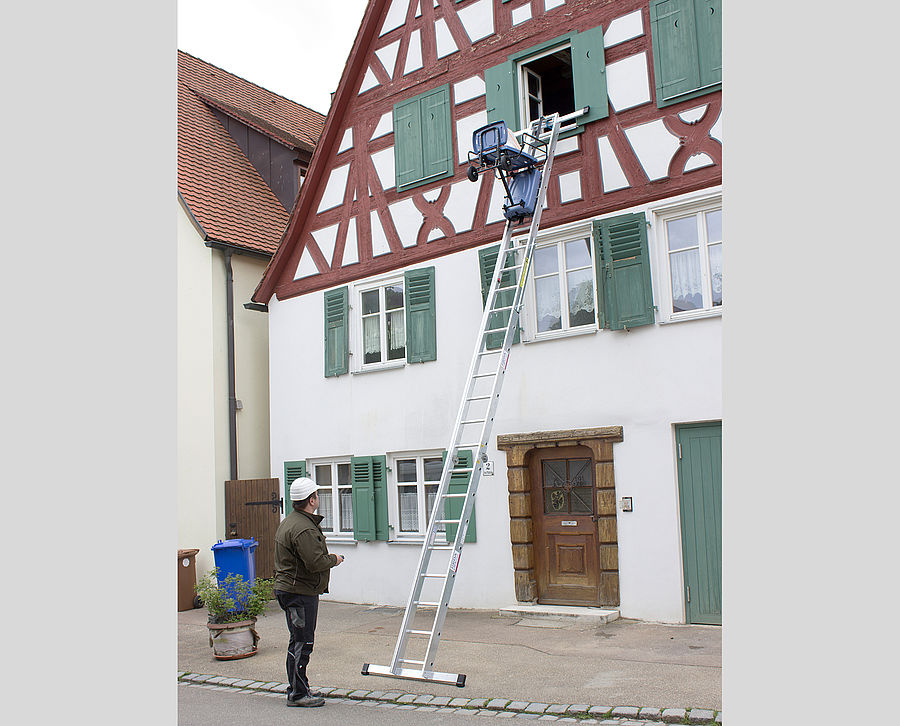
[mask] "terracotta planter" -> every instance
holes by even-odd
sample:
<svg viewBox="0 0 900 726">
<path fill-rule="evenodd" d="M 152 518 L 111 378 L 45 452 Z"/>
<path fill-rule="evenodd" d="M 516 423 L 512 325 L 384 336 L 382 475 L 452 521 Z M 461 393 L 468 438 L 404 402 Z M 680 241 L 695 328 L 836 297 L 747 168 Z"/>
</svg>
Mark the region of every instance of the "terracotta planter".
<svg viewBox="0 0 900 726">
<path fill-rule="evenodd" d="M 254 628 L 257 618 L 252 618 L 248 620 L 228 623 L 207 623 L 209 631 L 209 642 L 214 651 L 214 658 L 221 660 L 231 660 L 249 657 L 256 654 L 259 637 Z"/>
</svg>

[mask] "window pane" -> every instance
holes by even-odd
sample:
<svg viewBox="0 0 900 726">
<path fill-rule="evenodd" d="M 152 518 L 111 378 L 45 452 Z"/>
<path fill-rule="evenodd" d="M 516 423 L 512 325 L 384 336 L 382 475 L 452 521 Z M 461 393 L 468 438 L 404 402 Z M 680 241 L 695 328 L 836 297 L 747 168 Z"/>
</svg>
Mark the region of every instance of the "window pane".
<svg viewBox="0 0 900 726">
<path fill-rule="evenodd" d="M 566 460 L 544 460 L 542 464 L 542 480 L 544 499 L 544 513 L 550 514 L 568 513 L 568 500 L 564 486 L 566 481 Z"/>
<path fill-rule="evenodd" d="M 315 481 L 318 486 L 325 487 L 330 487 L 332 484 L 332 470 L 331 465 L 317 465 L 315 468 Z"/>
<path fill-rule="evenodd" d="M 713 306 L 722 306 L 722 244 L 717 244 L 709 247 L 709 257 L 712 292 L 712 300 Z"/>
<path fill-rule="evenodd" d="M 591 265 L 591 260 L 590 245 L 587 239 L 566 242 L 565 246 L 566 264 L 566 269 L 572 269 L 580 267 L 586 267 Z"/>
<path fill-rule="evenodd" d="M 377 316 L 363 318 L 364 358 L 365 363 L 381 362 L 380 335 L 379 317 Z"/>
<path fill-rule="evenodd" d="M 544 488 L 544 514 L 559 514 L 568 512 L 568 506 L 566 493 L 563 488 Z"/>
<path fill-rule="evenodd" d="M 673 312 L 679 312 L 697 309 L 702 307 L 699 255 L 698 249 L 670 254 L 671 276 L 673 304 Z"/>
<path fill-rule="evenodd" d="M 340 530 L 343 532 L 353 532 L 353 525 L 352 496 L 352 490 L 348 488 L 344 489 L 339 489 L 340 515 Z"/>
<path fill-rule="evenodd" d="M 543 332 L 561 329 L 561 305 L 558 279 L 555 275 L 551 277 L 536 279 L 535 284 L 537 303 L 537 326 L 538 332 Z"/>
<path fill-rule="evenodd" d="M 389 286 L 385 288 L 385 310 L 395 310 L 404 307 L 404 299 L 403 295 L 404 291 L 402 283 L 397 285 Z"/>
<path fill-rule="evenodd" d="M 565 482 L 566 478 L 566 464 L 565 460 L 545 460 L 543 463 L 543 487 L 561 487 Z"/>
<path fill-rule="evenodd" d="M 349 463 L 337 464 L 338 474 L 338 486 L 347 486 L 351 484 L 351 468 Z"/>
<path fill-rule="evenodd" d="M 380 310 L 379 299 L 379 294 L 377 290 L 363 292 L 361 296 L 362 306 L 362 314 L 365 315 L 376 313 Z"/>
<path fill-rule="evenodd" d="M 540 118 L 541 114 L 541 106 L 540 101 L 533 97 L 529 97 L 529 122 Z"/>
<path fill-rule="evenodd" d="M 590 514 L 593 510 L 591 505 L 592 487 L 573 487 L 571 491 L 571 507 L 570 511 L 573 513 L 585 513 Z"/>
<path fill-rule="evenodd" d="M 417 486 L 400 486 L 398 490 L 400 521 L 400 530 L 403 532 L 418 532 L 418 517 Z"/>
<path fill-rule="evenodd" d="M 592 478 L 590 468 L 590 459 L 574 459 L 569 461 L 569 476 L 571 484 L 577 487 L 588 486 L 592 486 Z"/>
<path fill-rule="evenodd" d="M 425 481 L 438 481 L 440 480 L 443 468 L 443 460 L 439 456 L 434 458 L 428 458 L 424 459 L 424 473 Z"/>
<path fill-rule="evenodd" d="M 558 272 L 558 255 L 556 246 L 537 248 L 534 253 L 534 275 L 539 276 Z"/>
<path fill-rule="evenodd" d="M 593 324 L 595 319 L 594 310 L 593 279 L 592 269 L 588 268 L 567 274 L 569 307 L 569 319 L 570 327 Z"/>
<path fill-rule="evenodd" d="M 321 526 L 323 530 L 333 530 L 334 526 L 332 500 L 332 493 L 328 490 L 321 490 L 318 492 L 319 500 L 318 514 L 324 517 Z"/>
<path fill-rule="evenodd" d="M 426 516 L 429 522 L 431 521 L 432 507 L 433 509 L 438 487 L 437 483 L 432 485 L 426 485 L 425 489 L 426 499 Z M 436 529 L 440 532 L 445 532 L 445 524 L 438 524 Z M 440 513 L 438 518 L 441 518 Z"/>
<path fill-rule="evenodd" d="M 666 221 L 668 246 L 669 250 L 675 250 L 698 245 L 699 243 L 697 224 L 697 216 L 690 216 L 692 217 Z"/>
<path fill-rule="evenodd" d="M 722 209 L 706 213 L 706 218 L 708 241 L 710 243 L 722 241 Z"/>
<path fill-rule="evenodd" d="M 401 360 L 405 358 L 405 315 L 402 309 L 398 311 L 387 313 L 386 329 L 388 340 L 388 360 Z"/>
<path fill-rule="evenodd" d="M 417 482 L 416 459 L 410 459 L 408 460 L 399 460 L 396 462 L 397 470 L 397 482 Z"/>
</svg>

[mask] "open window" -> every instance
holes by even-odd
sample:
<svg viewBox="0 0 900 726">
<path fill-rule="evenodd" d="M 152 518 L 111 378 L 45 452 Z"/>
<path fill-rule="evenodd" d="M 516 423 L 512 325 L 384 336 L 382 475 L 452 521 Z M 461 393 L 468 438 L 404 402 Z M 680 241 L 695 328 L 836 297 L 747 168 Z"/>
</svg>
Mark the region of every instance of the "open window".
<svg viewBox="0 0 900 726">
<path fill-rule="evenodd" d="M 579 33 L 571 33 L 511 55 L 503 62 L 485 70 L 488 122 L 504 120 L 510 129 L 524 128 L 530 121 L 540 116 L 558 112 L 562 115 L 587 106 L 591 109 L 574 122 L 580 127 L 594 120 L 609 117 L 602 27 L 598 27 Z"/>
</svg>

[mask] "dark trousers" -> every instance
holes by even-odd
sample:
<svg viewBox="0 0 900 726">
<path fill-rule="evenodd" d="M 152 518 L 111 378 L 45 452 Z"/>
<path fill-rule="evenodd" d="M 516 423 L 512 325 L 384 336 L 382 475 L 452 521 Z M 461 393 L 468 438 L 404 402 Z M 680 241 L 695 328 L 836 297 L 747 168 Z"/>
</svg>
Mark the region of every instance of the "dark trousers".
<svg viewBox="0 0 900 726">
<path fill-rule="evenodd" d="M 290 636 L 287 654 L 286 665 L 289 687 L 287 694 L 288 700 L 297 700 L 310 695 L 310 690 L 307 675 L 307 666 L 313 649 L 319 599 L 318 595 L 303 595 L 276 590 L 275 594 L 280 607 L 286 612 L 286 621 Z"/>
</svg>

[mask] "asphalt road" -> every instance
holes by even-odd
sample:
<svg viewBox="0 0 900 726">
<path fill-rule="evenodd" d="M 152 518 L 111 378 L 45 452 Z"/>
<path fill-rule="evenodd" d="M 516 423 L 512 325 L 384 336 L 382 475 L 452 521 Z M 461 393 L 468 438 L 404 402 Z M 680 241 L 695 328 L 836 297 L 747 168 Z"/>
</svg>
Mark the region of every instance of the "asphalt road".
<svg viewBox="0 0 900 726">
<path fill-rule="evenodd" d="M 412 709 L 371 702 L 359 702 L 342 699 L 326 700 L 324 707 L 308 709 L 287 708 L 284 695 L 240 692 L 234 690 L 183 684 L 178 686 L 178 726 L 245 726 L 252 723 L 263 723 L 267 726 L 295 726 L 299 723 L 321 726 L 404 726 L 408 724 L 419 726 L 437 726 L 451 722 L 454 726 L 485 725 L 485 717 L 456 710 L 451 713 L 445 710 L 424 711 L 420 708 Z"/>
</svg>

